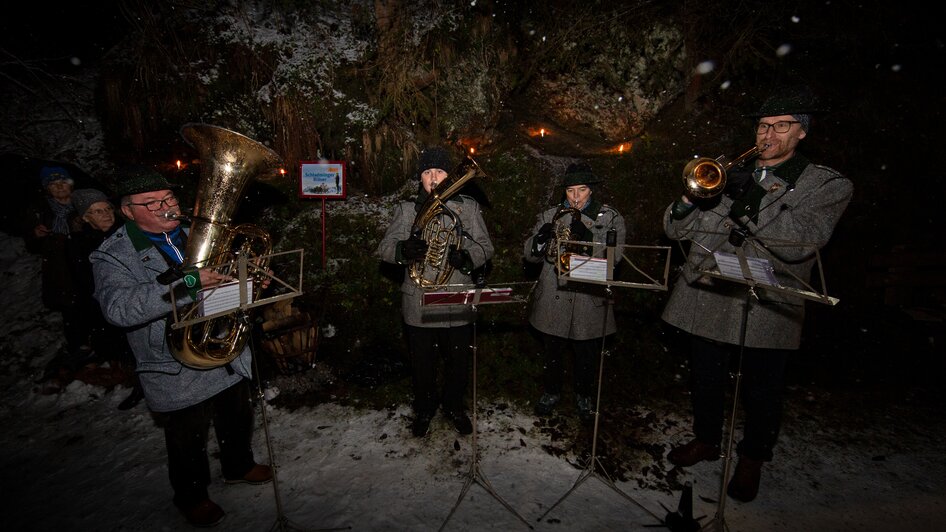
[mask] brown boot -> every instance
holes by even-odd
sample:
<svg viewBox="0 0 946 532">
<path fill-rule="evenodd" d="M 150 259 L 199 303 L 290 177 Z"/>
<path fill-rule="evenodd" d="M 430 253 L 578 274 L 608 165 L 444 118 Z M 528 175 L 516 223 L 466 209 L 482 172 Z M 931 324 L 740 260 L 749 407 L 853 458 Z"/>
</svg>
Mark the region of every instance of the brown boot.
<svg viewBox="0 0 946 532">
<path fill-rule="evenodd" d="M 727 492 L 730 497 L 741 502 L 749 502 L 755 499 L 758 493 L 760 484 L 761 472 L 763 461 L 740 456 L 739 460 L 728 486 Z"/>
<path fill-rule="evenodd" d="M 716 446 L 694 439 L 686 444 L 672 449 L 667 456 L 668 460 L 676 466 L 685 467 L 691 466 L 702 461 L 712 461 L 720 459 L 720 448 Z"/>
</svg>

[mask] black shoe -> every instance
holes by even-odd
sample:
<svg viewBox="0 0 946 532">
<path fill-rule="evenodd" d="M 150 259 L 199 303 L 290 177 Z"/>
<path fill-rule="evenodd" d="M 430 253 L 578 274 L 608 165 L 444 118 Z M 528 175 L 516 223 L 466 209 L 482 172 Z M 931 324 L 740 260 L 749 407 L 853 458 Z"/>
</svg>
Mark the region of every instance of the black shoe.
<svg viewBox="0 0 946 532">
<path fill-rule="evenodd" d="M 539 416 L 547 416 L 551 414 L 561 398 L 560 394 L 544 393 L 543 394 L 536 403 L 534 409 L 535 414 Z"/>
<path fill-rule="evenodd" d="M 411 426 L 412 434 L 416 437 L 423 437 L 428 433 L 430 424 L 433 416 L 429 414 L 417 414 Z"/>
<path fill-rule="evenodd" d="M 138 404 L 144 396 L 142 388 L 136 384 L 133 388 L 130 394 L 119 404 L 118 409 L 121 410 L 127 410 L 132 408 Z"/>
<path fill-rule="evenodd" d="M 739 460 L 734 473 L 727 487 L 727 494 L 734 499 L 743 502 L 750 502 L 756 498 L 759 490 L 763 461 L 740 456 Z"/>
<path fill-rule="evenodd" d="M 204 500 L 191 506 L 184 506 L 178 505 L 178 507 L 188 522 L 195 527 L 208 528 L 213 527 L 220 523 L 225 518 L 225 513 L 219 506 L 209 499 Z"/>
<path fill-rule="evenodd" d="M 471 421 L 464 411 L 460 411 L 458 412 L 445 412 L 445 416 L 452 422 L 456 431 L 462 435 L 467 435 L 472 433 L 473 429 Z"/>
<path fill-rule="evenodd" d="M 676 466 L 685 467 L 691 466 L 702 461 L 714 461 L 720 459 L 720 447 L 709 444 L 694 439 L 686 444 L 675 448 L 670 451 L 667 456 L 668 460 Z"/>
<path fill-rule="evenodd" d="M 589 423 L 594 420 L 595 414 L 590 397 L 578 395 L 576 398 L 576 404 L 579 418 L 582 423 Z"/>
</svg>

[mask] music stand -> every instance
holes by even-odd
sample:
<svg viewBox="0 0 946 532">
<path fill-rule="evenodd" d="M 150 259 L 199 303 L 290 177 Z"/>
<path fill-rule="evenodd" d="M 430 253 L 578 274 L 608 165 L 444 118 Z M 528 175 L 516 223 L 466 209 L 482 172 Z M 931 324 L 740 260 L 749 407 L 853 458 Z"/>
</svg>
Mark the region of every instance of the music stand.
<svg viewBox="0 0 946 532">
<path fill-rule="evenodd" d="M 466 479 L 456 502 L 439 529 L 441 532 L 460 505 L 472 484 L 476 483 L 530 529 L 534 528 L 497 493 L 482 471 L 479 460 L 477 437 L 478 432 L 477 413 L 477 322 L 479 305 L 526 303 L 536 282 L 515 282 L 499 288 L 479 287 L 472 285 L 445 285 L 443 291 L 434 291 L 423 294 L 422 305 L 447 306 L 470 306 L 473 313 L 472 364 L 472 421 L 471 462 L 469 471 L 465 475 Z"/>
<path fill-rule="evenodd" d="M 685 239 L 703 249 L 716 263 L 705 269 L 696 269 L 695 273 L 747 286 L 740 326 L 738 357 L 735 376 L 732 408 L 730 416 L 725 452 L 723 460 L 716 515 L 699 530 L 728 530 L 725 518 L 726 494 L 733 451 L 736 413 L 738 408 L 746 334 L 750 307 L 753 298 L 758 299 L 756 288 L 789 295 L 834 306 L 840 299 L 828 296 L 820 254 L 817 246 L 813 244 L 776 239 L 763 240 L 750 235 L 742 235 L 744 240 L 735 246 L 735 254 L 711 250 L 690 238 Z M 787 247 L 811 249 L 821 287 L 820 291 L 787 269 L 778 272 L 789 276 L 799 287 L 783 286 L 776 277 L 774 265 L 782 263 L 772 250 Z M 730 240 L 730 233 L 704 231 L 700 234 L 724 236 L 719 245 Z M 745 250 L 747 244 L 755 251 L 757 256 L 747 256 Z M 689 255 L 683 251 L 689 263 Z"/>
<path fill-rule="evenodd" d="M 177 329 L 233 314 L 246 331 L 247 340 L 257 384 L 257 397 L 260 408 L 262 424 L 272 471 L 272 483 L 277 513 L 276 519 L 270 530 L 315 530 L 319 531 L 346 530 L 352 527 L 313 529 L 304 529 L 292 523 L 284 513 L 279 490 L 278 470 L 266 413 L 265 400 L 255 349 L 249 310 L 253 308 L 302 295 L 303 249 L 298 249 L 250 258 L 244 253 L 234 252 L 235 260 L 217 267 L 237 272 L 236 280 L 200 291 L 198 303 L 190 305 L 185 312 L 179 314 L 173 288 L 170 292 L 172 310 L 171 329 Z M 298 254 L 298 276 L 294 284 L 280 278 L 267 269 L 259 266 L 256 261 L 267 264 L 274 258 Z M 281 293 L 253 300 L 253 284 L 250 275 L 258 275 L 270 283 L 276 283 Z"/>
<path fill-rule="evenodd" d="M 599 358 L 598 382 L 593 426 L 591 455 L 586 466 L 570 489 L 563 495 L 536 520 L 540 522 L 589 478 L 595 478 L 624 498 L 660 521 L 658 516 L 617 487 L 613 479 L 607 474 L 597 455 L 597 442 L 600 422 L 603 370 L 605 355 L 607 325 L 613 304 L 613 286 L 667 291 L 670 260 L 670 248 L 666 246 L 616 245 L 616 232 L 610 230 L 606 244 L 575 241 L 559 241 L 557 264 L 561 264 L 562 255 L 573 246 L 595 245 L 593 255 L 601 254 L 601 246 L 605 246 L 605 259 L 573 254 L 568 256 L 569 269 L 558 269 L 558 278 L 578 282 L 605 285 L 605 313 L 602 329 L 602 343 Z M 624 279 L 615 278 L 617 265 L 623 261 L 628 266 L 621 271 L 626 275 Z M 658 274 L 652 275 L 647 271 L 661 270 Z M 645 259 L 649 264 L 641 264 Z"/>
</svg>

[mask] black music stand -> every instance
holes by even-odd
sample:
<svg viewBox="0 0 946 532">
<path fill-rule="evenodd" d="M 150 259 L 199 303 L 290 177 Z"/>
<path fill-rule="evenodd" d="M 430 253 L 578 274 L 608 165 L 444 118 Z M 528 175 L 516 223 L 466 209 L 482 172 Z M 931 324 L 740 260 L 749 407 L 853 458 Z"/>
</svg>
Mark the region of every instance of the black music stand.
<svg viewBox="0 0 946 532">
<path fill-rule="evenodd" d="M 266 413 L 265 400 L 256 352 L 249 309 L 302 295 L 303 250 L 299 249 L 251 258 L 245 254 L 235 253 L 235 260 L 218 267 L 235 271 L 237 280 L 200 291 L 201 303 L 193 305 L 179 317 L 173 289 L 170 290 L 173 310 L 171 324 L 173 330 L 232 314 L 246 328 L 247 340 L 257 384 L 257 399 L 260 406 L 261 418 L 273 477 L 272 483 L 277 513 L 276 519 L 270 530 L 307 530 L 322 531 L 347 530 L 352 527 L 311 529 L 301 528 L 290 521 L 283 511 L 279 489 L 278 470 Z M 272 272 L 257 265 L 255 260 L 264 260 L 268 264 L 274 258 L 298 254 L 298 277 L 294 285 L 276 276 Z M 253 287 L 250 275 L 258 275 L 276 286 L 282 292 L 275 295 L 252 300 Z"/>
<path fill-rule="evenodd" d="M 599 359 L 598 381 L 592 438 L 592 449 L 587 465 L 570 489 L 563 495 L 536 520 L 540 522 L 589 478 L 596 478 L 625 499 L 639 507 L 659 521 L 659 517 L 617 487 L 613 479 L 607 474 L 596 454 L 600 419 L 604 359 L 606 355 L 606 337 L 607 325 L 613 304 L 613 286 L 667 291 L 671 248 L 664 246 L 616 245 L 616 234 L 611 230 L 606 244 L 575 241 L 559 241 L 558 258 L 557 264 L 561 264 L 562 256 L 570 246 L 594 246 L 594 254 L 600 254 L 602 246 L 606 246 L 604 259 L 572 254 L 568 258 L 568 271 L 559 270 L 559 279 L 604 285 L 606 294 L 605 315 L 602 327 L 602 344 Z M 622 260 L 627 267 L 622 270 L 632 276 L 624 280 L 615 278 L 616 267 Z M 659 274 L 651 275 L 648 270 L 661 269 Z M 640 264 L 641 259 L 648 260 L 650 267 Z"/>
<path fill-rule="evenodd" d="M 781 293 L 833 306 L 839 303 L 838 299 L 827 295 L 823 268 L 818 247 L 812 244 L 775 239 L 762 239 L 742 233 L 734 254 L 717 252 L 708 249 L 690 238 L 691 243 L 700 247 L 714 258 L 714 264 L 705 269 L 697 269 L 696 273 L 723 280 L 746 285 L 746 295 L 741 319 L 739 347 L 733 393 L 733 401 L 727 434 L 726 449 L 723 460 L 716 515 L 699 530 L 729 530 L 725 520 L 726 492 L 733 452 L 736 413 L 738 409 L 745 341 L 750 306 L 753 299 L 759 300 L 755 288 L 763 288 L 768 291 Z M 773 265 L 781 263 L 773 250 L 787 247 L 811 248 L 822 290 L 817 289 L 788 270 L 778 271 L 792 279 L 800 288 L 782 286 L 775 275 L 776 271 Z M 723 241 L 731 241 L 732 234 L 712 232 L 701 233 L 725 237 Z M 745 252 L 746 244 L 756 252 L 756 257 L 747 256 Z"/>
<path fill-rule="evenodd" d="M 463 486 L 455 504 L 438 530 L 442 531 L 461 503 L 473 483 L 479 484 L 483 489 L 530 529 L 534 528 L 497 493 L 481 470 L 479 459 L 477 437 L 478 432 L 477 411 L 477 329 L 478 305 L 526 303 L 536 282 L 517 282 L 500 288 L 478 287 L 471 285 L 447 285 L 443 288 L 448 290 L 428 292 L 424 294 L 422 304 L 439 306 L 452 305 L 470 306 L 473 312 L 472 369 L 472 420 L 471 463 Z M 525 289 L 529 290 L 525 295 L 521 295 Z"/>
</svg>

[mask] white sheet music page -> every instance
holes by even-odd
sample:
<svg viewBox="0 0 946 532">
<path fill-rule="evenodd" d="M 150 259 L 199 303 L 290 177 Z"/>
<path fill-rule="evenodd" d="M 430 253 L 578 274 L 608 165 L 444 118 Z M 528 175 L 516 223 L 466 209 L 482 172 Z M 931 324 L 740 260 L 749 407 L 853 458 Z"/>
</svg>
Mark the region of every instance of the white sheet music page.
<svg viewBox="0 0 946 532">
<path fill-rule="evenodd" d="M 226 282 L 213 287 L 203 289 L 198 292 L 198 299 L 200 302 L 200 312 L 201 316 L 205 316 L 234 309 L 240 307 L 240 290 L 239 281 Z M 253 281 L 250 278 L 247 282 L 247 303 L 252 302 Z"/>
<path fill-rule="evenodd" d="M 779 284 L 774 274 L 774 269 L 771 264 L 767 259 L 752 257 L 746 257 L 746 262 L 748 266 L 751 279 L 757 283 L 777 287 Z M 738 257 L 734 254 L 719 252 L 714 252 L 714 256 L 722 276 L 740 280 L 745 279 Z"/>
</svg>

